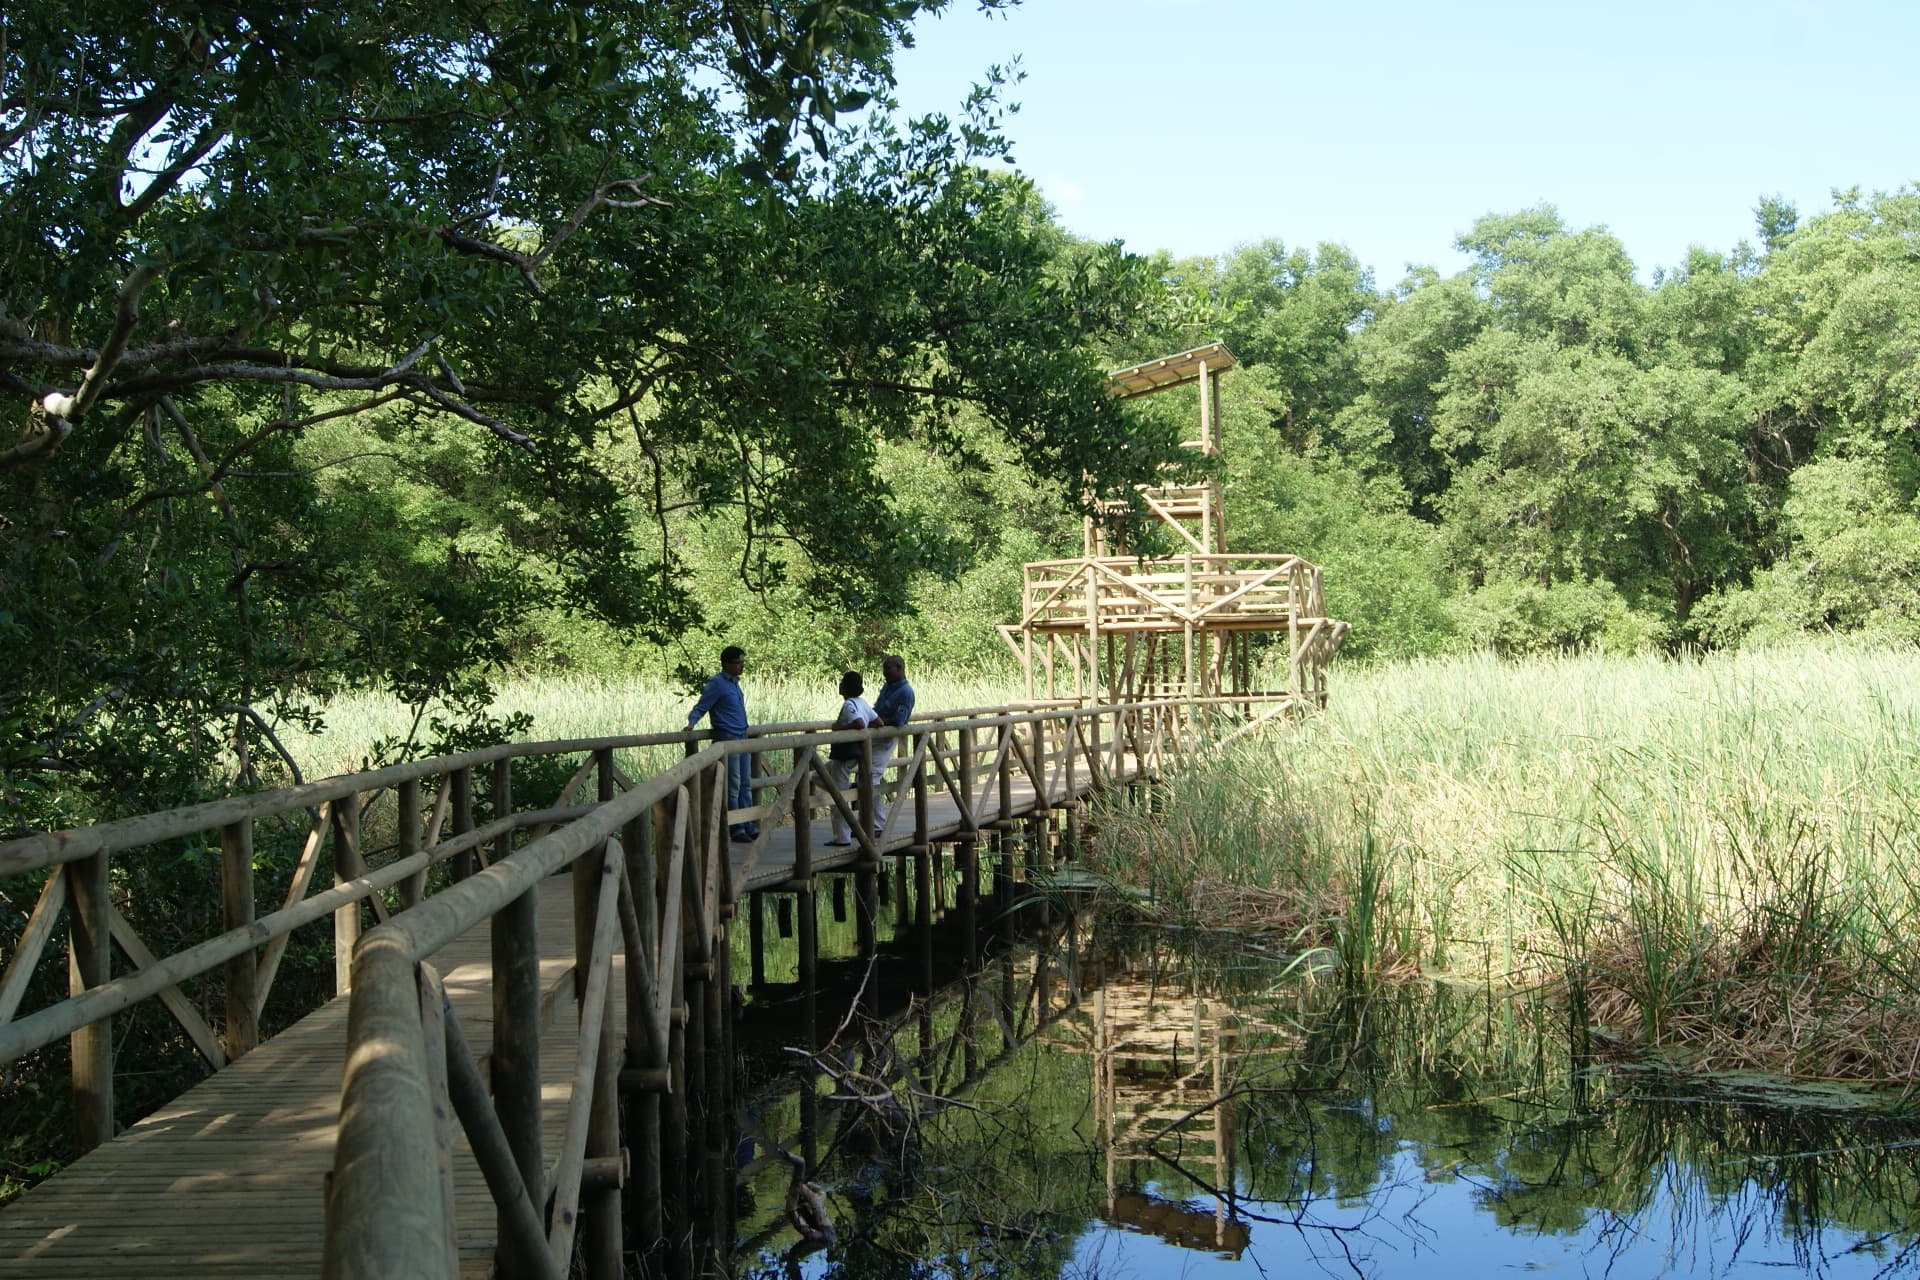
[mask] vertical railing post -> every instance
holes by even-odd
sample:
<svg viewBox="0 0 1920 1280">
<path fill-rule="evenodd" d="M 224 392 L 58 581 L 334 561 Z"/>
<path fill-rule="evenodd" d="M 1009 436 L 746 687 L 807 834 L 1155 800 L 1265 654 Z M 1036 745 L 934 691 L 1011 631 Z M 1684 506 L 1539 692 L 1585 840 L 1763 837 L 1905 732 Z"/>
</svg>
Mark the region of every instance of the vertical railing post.
<svg viewBox="0 0 1920 1280">
<path fill-rule="evenodd" d="M 490 948 L 492 967 L 493 1045 L 490 1063 L 492 1093 L 502 1129 L 533 1204 L 541 1207 L 548 1199 L 541 1140 L 539 1040 L 540 960 L 538 929 L 538 887 L 530 888 L 495 914 L 490 921 Z M 497 1229 L 499 1271 L 505 1275 L 529 1274 L 545 1260 L 520 1257 L 502 1210 Z M 498 821 L 513 813 L 511 757 L 495 762 L 492 793 L 493 818 Z M 493 858 L 496 864 L 511 854 L 511 832 L 500 833 Z"/>
<path fill-rule="evenodd" d="M 253 823 L 249 817 L 221 828 L 223 926 L 228 930 L 251 926 L 255 913 L 253 873 Z M 230 1062 L 250 1051 L 258 1043 L 257 1006 L 257 966 L 255 952 L 251 949 L 226 961 L 223 968 L 226 1014 L 224 1049 Z"/>
<path fill-rule="evenodd" d="M 590 1161 L 605 1161 L 620 1154 L 617 1084 L 621 1050 L 612 1013 L 613 987 L 610 981 L 604 985 L 603 1006 L 593 1078 L 584 1155 Z M 580 1026 L 587 1022 L 586 996 L 592 972 L 594 939 L 599 927 L 599 910 L 617 910 L 614 900 L 602 901 L 605 876 L 621 872 L 608 869 L 608 845 L 603 842 L 573 862 L 576 996 Z M 593 1280 L 620 1280 L 622 1273 L 621 1187 L 618 1181 L 598 1177 L 580 1189 L 580 1206 L 584 1230 L 581 1241 L 587 1275 Z M 594 752 L 598 804 L 605 805 L 616 796 L 612 748 L 599 748 Z M 611 966 L 611 951 L 604 962 Z"/>
<path fill-rule="evenodd" d="M 67 869 L 69 892 L 69 982 L 71 995 L 79 995 L 110 980 L 111 972 L 109 855 L 103 852 L 70 864 Z M 111 1140 L 114 1132 L 112 1020 L 104 1018 L 74 1031 L 70 1037 L 70 1071 L 75 1142 L 79 1151 L 84 1153 Z"/>
<path fill-rule="evenodd" d="M 1001 741 L 998 745 L 998 807 L 995 824 L 1004 830 L 1011 819 L 1013 803 L 1012 794 L 1014 756 L 1013 741 L 1016 725 L 1003 717 L 1000 726 Z"/>
<path fill-rule="evenodd" d="M 978 830 L 975 787 L 975 760 L 976 742 L 975 729 L 970 725 L 957 730 L 958 751 L 957 770 L 962 800 L 961 822 L 963 831 L 974 831 Z"/>
<path fill-rule="evenodd" d="M 1043 812 L 1051 807 L 1048 765 L 1047 737 L 1054 721 L 1050 715 L 1047 719 L 1032 720 L 1028 722 L 1032 745 L 1032 754 L 1035 777 L 1035 810 Z"/>
<path fill-rule="evenodd" d="M 449 781 L 451 788 L 451 820 L 452 832 L 455 837 L 466 835 L 474 829 L 472 802 L 472 772 L 470 766 L 460 768 L 453 773 Z M 451 875 L 455 882 L 464 880 L 474 873 L 476 862 L 475 852 L 471 849 L 464 849 L 455 856 Z"/>
<path fill-rule="evenodd" d="M 423 841 L 421 801 L 421 786 L 418 779 L 408 779 L 400 784 L 397 792 L 398 856 L 403 861 L 420 853 Z M 418 905 L 426 896 L 427 870 L 425 866 L 402 880 L 398 887 L 398 899 L 402 910 Z"/>
<path fill-rule="evenodd" d="M 365 871 L 360 849 L 360 802 L 357 794 L 349 794 L 336 801 L 332 809 L 335 885 L 341 885 L 363 876 Z M 353 949 L 361 933 L 361 900 L 356 900 L 340 906 L 334 914 L 335 995 L 350 991 Z"/>
<path fill-rule="evenodd" d="M 793 880 L 810 883 L 812 877 L 811 856 L 814 767 L 814 748 L 808 747 L 797 753 L 799 773 L 793 795 L 794 827 L 794 855 Z"/>
<path fill-rule="evenodd" d="M 637 920 L 639 955 L 627 954 L 626 1065 L 649 1073 L 647 1083 L 628 1093 L 629 1147 L 634 1153 L 635 1176 L 629 1180 L 622 1218 L 633 1226 L 641 1254 L 649 1254 L 661 1235 L 660 1095 L 666 1064 L 665 1044 L 657 1044 L 648 1022 L 661 977 L 658 960 L 658 908 L 653 834 L 655 818 L 651 810 L 629 821 L 623 834 L 627 881 Z"/>
<path fill-rule="evenodd" d="M 860 839 L 856 841 L 857 845 L 864 846 L 871 842 L 872 834 L 877 824 L 875 820 L 877 797 L 873 779 L 873 764 L 874 744 L 871 738 L 861 740 L 861 753 L 856 782 L 856 816 Z"/>
<path fill-rule="evenodd" d="M 910 756 L 918 757 L 920 761 L 913 778 L 914 828 L 913 845 L 919 849 L 930 846 L 930 800 L 928 774 L 933 767 L 931 757 L 936 747 L 936 740 L 924 733 L 916 736 L 908 746 Z M 926 752 L 923 756 L 921 750 L 924 745 Z"/>
</svg>

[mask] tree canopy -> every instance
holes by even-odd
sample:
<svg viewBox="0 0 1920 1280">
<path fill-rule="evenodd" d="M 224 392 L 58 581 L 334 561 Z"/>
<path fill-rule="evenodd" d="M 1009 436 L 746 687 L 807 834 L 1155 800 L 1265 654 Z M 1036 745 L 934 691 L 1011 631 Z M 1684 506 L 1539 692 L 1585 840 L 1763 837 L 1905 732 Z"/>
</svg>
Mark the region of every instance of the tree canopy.
<svg viewBox="0 0 1920 1280">
<path fill-rule="evenodd" d="M 186 787 L 220 740 L 255 733 L 261 704 L 356 682 L 475 707 L 516 619 L 542 607 L 657 643 L 700 623 L 684 519 L 712 513 L 739 529 L 737 576 L 764 589 L 797 572 L 810 599 L 866 616 L 899 609 L 915 574 L 962 572 L 968 547 L 890 490 L 877 459 L 902 441 L 961 466 L 980 465 L 985 440 L 1073 503 L 1124 494 L 1173 455 L 1172 435 L 1129 423 L 1107 396 L 1093 341 L 1134 322 L 1158 286 L 1143 261 L 1109 246 L 1064 250 L 1030 184 L 980 167 L 1001 152 L 993 74 L 954 119 L 900 120 L 890 104 L 891 52 L 940 0 L 836 0 L 768 5 L 692 0 L 548 6 L 353 3 L 323 12 L 243 5 L 25 2 L 0 17 L 0 377 L 18 433 L 0 449 L 0 630 L 16 660 L 0 713 L 8 801 L 29 813 L 46 777 L 144 777 L 166 756 L 167 786 Z"/>
</svg>

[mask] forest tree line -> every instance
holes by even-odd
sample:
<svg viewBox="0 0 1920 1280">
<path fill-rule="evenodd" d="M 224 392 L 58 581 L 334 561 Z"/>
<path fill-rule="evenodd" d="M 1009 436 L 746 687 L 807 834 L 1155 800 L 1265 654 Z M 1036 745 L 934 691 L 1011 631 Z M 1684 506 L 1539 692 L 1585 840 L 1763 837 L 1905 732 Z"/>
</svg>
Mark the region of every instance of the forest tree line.
<svg viewBox="0 0 1920 1280">
<path fill-rule="evenodd" d="M 1920 418 L 1920 194 L 1911 186 L 1892 193 L 1837 192 L 1831 209 L 1805 219 L 1777 197 L 1758 201 L 1755 239 L 1723 252 L 1690 248 L 1683 264 L 1642 284 L 1621 243 L 1603 228 L 1570 229 L 1549 206 L 1483 217 L 1457 241 L 1472 265 L 1452 277 L 1422 268 L 1383 292 L 1341 247 L 1290 251 L 1274 240 L 1173 269 L 1172 277 L 1222 309 L 1222 335 L 1248 368 L 1233 392 L 1243 417 L 1229 456 L 1229 517 L 1252 515 L 1247 534 L 1325 564 L 1331 603 L 1356 622 L 1353 652 L 1398 655 L 1481 645 L 1511 654 L 1585 646 L 1607 649 L 1733 645 L 1836 631 L 1907 643 L 1920 636 L 1920 525 L 1915 430 Z"/>
<path fill-rule="evenodd" d="M 1225 388 L 1229 545 L 1302 554 L 1326 566 L 1331 608 L 1354 623 L 1350 659 L 1448 649 L 1719 645 L 1825 628 L 1912 638 L 1916 525 L 1920 195 L 1846 193 L 1818 217 L 1762 200 L 1754 244 L 1702 251 L 1643 285 L 1617 239 L 1541 208 L 1484 218 L 1461 238 L 1474 266 L 1455 277 L 1419 270 L 1387 289 L 1344 249 L 1257 241 L 1215 258 L 1177 261 L 1066 235 L 1026 179 L 1003 170 L 996 73 L 952 116 L 907 121 L 890 109 L 891 53 L 938 0 L 846 0 L 775 6 L 708 0 L 553 7 L 354 4 L 327 16 L 109 0 L 86 9 L 26 0 L 0 20 L 0 385 L 15 424 L 0 448 L 0 827 L 44 828 L 288 777 L 273 734 L 344 689 L 385 688 L 422 712 L 417 733 L 388 753 L 451 749 L 521 727 L 489 702 L 503 672 L 559 670 L 685 678 L 737 641 L 763 666 L 824 672 L 896 648 L 925 665 L 997 662 L 995 624 L 1018 617 L 1020 564 L 1077 550 L 1082 511 L 1178 464 L 1185 412 L 1166 397 L 1129 409 L 1104 394 L 1105 369 L 1222 339 L 1240 359 Z"/>
</svg>

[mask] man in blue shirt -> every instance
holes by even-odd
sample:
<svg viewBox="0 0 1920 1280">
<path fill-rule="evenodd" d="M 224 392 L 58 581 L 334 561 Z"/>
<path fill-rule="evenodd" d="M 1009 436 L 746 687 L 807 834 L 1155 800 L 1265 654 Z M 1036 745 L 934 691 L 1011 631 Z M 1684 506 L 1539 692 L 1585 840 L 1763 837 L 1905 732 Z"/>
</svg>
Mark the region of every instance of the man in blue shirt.
<svg viewBox="0 0 1920 1280">
<path fill-rule="evenodd" d="M 883 659 L 884 684 L 872 704 L 880 725 L 892 727 L 905 726 L 913 713 L 915 698 L 914 690 L 905 678 L 903 658 L 897 654 L 887 654 Z M 873 752 L 873 781 L 876 798 L 879 794 L 882 776 L 894 750 L 895 743 L 904 739 L 890 739 L 875 741 Z M 875 813 L 876 835 L 883 824 L 881 814 Z"/>
<path fill-rule="evenodd" d="M 744 649 L 730 644 L 721 652 L 721 671 L 707 681 L 700 697 L 688 716 L 687 727 L 690 731 L 703 716 L 710 716 L 714 740 L 719 741 L 743 740 L 746 736 L 747 718 L 739 679 L 744 669 Z M 753 756 L 744 752 L 727 757 L 729 809 L 748 809 L 754 805 L 752 782 Z M 751 841 L 758 837 L 758 822 L 749 821 L 730 825 L 730 834 L 734 841 Z"/>
</svg>

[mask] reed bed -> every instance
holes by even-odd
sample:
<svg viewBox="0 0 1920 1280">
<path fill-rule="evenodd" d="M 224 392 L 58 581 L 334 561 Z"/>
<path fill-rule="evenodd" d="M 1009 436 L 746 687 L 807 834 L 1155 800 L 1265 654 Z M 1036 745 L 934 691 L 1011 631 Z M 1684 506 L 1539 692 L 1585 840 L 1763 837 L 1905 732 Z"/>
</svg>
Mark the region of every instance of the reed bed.
<svg viewBox="0 0 1920 1280">
<path fill-rule="evenodd" d="M 1562 991 L 1596 1047 L 1698 1069 L 1758 1069 L 1805 1077 L 1920 1084 L 1920 846 L 1914 811 L 1920 783 L 1920 653 L 1840 645 L 1680 659 L 1573 656 L 1514 664 L 1478 655 L 1339 672 L 1328 713 L 1225 746 L 1207 762 L 1160 783 L 1151 811 L 1117 807 L 1102 817 L 1102 857 L 1108 874 L 1149 887 L 1162 908 L 1191 921 L 1276 932 L 1300 948 L 1331 948 L 1350 980 L 1425 971 Z"/>
</svg>

